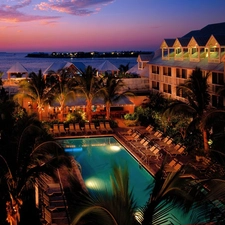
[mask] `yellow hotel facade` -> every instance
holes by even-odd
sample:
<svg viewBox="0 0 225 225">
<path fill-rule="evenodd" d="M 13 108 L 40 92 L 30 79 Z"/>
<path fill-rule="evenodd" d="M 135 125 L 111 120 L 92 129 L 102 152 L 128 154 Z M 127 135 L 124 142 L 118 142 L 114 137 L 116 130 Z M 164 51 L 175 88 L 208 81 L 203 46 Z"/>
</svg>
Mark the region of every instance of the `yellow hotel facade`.
<svg viewBox="0 0 225 225">
<path fill-rule="evenodd" d="M 200 30 L 192 31 L 180 38 L 164 39 L 162 42 L 159 50 L 155 52 L 153 59 L 149 61 L 148 65 L 149 67 L 149 80 L 150 90 L 157 92 L 161 92 L 166 97 L 185 101 L 181 94 L 177 91 L 176 87 L 190 77 L 193 70 L 198 66 L 204 74 L 209 73 L 211 74 L 208 81 L 210 87 L 211 105 L 216 107 L 218 106 L 225 105 L 225 101 L 216 94 L 219 87 L 224 86 L 225 76 L 225 21 L 224 23 L 212 24 L 208 25 Z"/>
</svg>

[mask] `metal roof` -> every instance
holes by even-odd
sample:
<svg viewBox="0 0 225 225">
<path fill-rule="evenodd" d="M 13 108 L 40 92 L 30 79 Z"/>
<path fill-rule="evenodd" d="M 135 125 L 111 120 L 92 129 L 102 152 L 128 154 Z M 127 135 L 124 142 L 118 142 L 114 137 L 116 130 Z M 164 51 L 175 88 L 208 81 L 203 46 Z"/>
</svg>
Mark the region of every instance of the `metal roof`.
<svg viewBox="0 0 225 225">
<path fill-rule="evenodd" d="M 141 54 L 139 55 L 141 60 L 141 61 L 145 61 L 148 62 L 153 58 L 154 54 L 153 53 L 151 54 Z"/>
<path fill-rule="evenodd" d="M 180 43 L 182 47 L 187 47 L 188 44 L 191 38 L 189 37 L 185 38 L 178 38 L 178 40 Z"/>
<path fill-rule="evenodd" d="M 107 60 L 105 61 L 104 62 L 95 68 L 99 71 L 105 72 L 106 71 L 119 71 L 119 69 L 113 64 Z"/>
<path fill-rule="evenodd" d="M 8 73 L 28 73 L 28 71 L 21 63 L 17 62 L 13 65 L 12 66 L 7 72 Z"/>
<path fill-rule="evenodd" d="M 159 57 L 153 59 L 149 64 L 153 65 L 157 65 L 162 66 L 182 68 L 191 69 L 198 67 L 202 70 L 209 71 L 213 71 L 224 72 L 224 64 L 223 62 L 219 63 L 209 63 L 207 58 L 200 60 L 200 62 L 192 62 L 188 59 L 184 59 L 183 61 L 180 61 L 172 59 L 166 60 L 162 60 L 161 56 L 157 56 Z"/>
<path fill-rule="evenodd" d="M 168 47 L 173 47 L 173 45 L 176 39 L 172 38 L 174 39 L 164 39 L 164 40 L 166 43 Z"/>
<path fill-rule="evenodd" d="M 43 73 L 45 75 L 52 71 L 57 72 L 60 70 L 67 68 L 68 68 L 72 65 L 73 65 L 72 63 L 68 62 L 60 62 L 62 63 L 58 62 L 55 62 L 51 64 Z"/>
<path fill-rule="evenodd" d="M 190 32 L 183 36 L 184 37 L 193 37 L 191 36 L 196 37 L 204 37 L 204 36 L 209 38 L 212 35 L 225 35 L 225 22 L 220 23 L 210 24 L 206 26 L 199 30 L 190 31 Z"/>
</svg>

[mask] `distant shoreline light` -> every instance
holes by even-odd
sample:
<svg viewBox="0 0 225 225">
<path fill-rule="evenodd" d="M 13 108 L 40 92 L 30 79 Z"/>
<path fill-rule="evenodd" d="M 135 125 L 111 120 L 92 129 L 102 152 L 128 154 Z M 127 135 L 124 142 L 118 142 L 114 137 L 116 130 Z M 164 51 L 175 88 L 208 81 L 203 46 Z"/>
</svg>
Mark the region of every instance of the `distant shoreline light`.
<svg viewBox="0 0 225 225">
<path fill-rule="evenodd" d="M 136 57 L 140 54 L 150 54 L 154 52 L 152 51 L 121 51 L 103 52 L 99 52 L 94 51 L 90 52 L 51 52 L 53 53 L 38 52 L 28 53 L 26 57 L 30 57 L 55 58 L 104 58 L 111 57 L 109 58 L 116 57 L 114 58 L 121 57 Z"/>
</svg>

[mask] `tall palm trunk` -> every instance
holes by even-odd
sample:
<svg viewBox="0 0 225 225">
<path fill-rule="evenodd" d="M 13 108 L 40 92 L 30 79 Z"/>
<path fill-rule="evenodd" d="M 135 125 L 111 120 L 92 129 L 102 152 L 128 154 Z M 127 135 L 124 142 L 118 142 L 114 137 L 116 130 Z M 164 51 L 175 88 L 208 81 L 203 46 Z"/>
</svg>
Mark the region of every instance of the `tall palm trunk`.
<svg viewBox="0 0 225 225">
<path fill-rule="evenodd" d="M 106 102 L 106 120 L 109 120 L 110 118 L 110 106 L 111 106 L 110 102 Z"/>
<path fill-rule="evenodd" d="M 203 141 L 204 151 L 207 156 L 209 153 L 209 148 L 208 141 L 207 132 L 204 128 L 202 131 Z"/>
<path fill-rule="evenodd" d="M 63 122 L 64 118 L 64 104 L 61 105 L 60 115 L 61 113 L 60 117 L 60 121 Z"/>
<path fill-rule="evenodd" d="M 92 120 L 92 108 L 91 110 L 92 105 L 92 101 L 89 99 L 87 99 L 86 102 L 87 103 L 86 106 L 86 111 L 87 119 L 90 123 Z"/>
<path fill-rule="evenodd" d="M 147 225 L 152 224 L 153 220 L 154 210 L 156 208 L 157 204 L 153 199 L 152 202 L 151 200 L 144 214 L 143 218 L 142 225 Z"/>
<path fill-rule="evenodd" d="M 42 108 L 40 107 L 38 107 L 38 116 L 40 121 L 42 121 Z"/>
</svg>

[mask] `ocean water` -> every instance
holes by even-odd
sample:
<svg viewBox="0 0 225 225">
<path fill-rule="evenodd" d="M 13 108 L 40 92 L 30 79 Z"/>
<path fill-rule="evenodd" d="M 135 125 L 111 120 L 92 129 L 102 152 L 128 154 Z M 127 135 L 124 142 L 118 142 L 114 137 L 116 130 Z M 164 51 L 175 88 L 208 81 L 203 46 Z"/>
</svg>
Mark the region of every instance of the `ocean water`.
<svg viewBox="0 0 225 225">
<path fill-rule="evenodd" d="M 126 58 L 84 58 L 80 59 L 62 58 L 34 58 L 26 57 L 27 53 L 0 53 L 0 71 L 4 73 L 3 78 L 6 78 L 6 72 L 17 62 L 21 63 L 28 71 L 29 72 L 33 72 L 37 73 L 40 69 L 43 71 L 49 67 L 53 62 L 83 62 L 86 66 L 90 65 L 94 68 L 102 63 L 106 60 L 110 61 L 113 64 L 118 67 L 121 65 L 127 65 L 129 62 L 129 68 L 133 67 L 137 62 L 137 58 L 136 57 Z"/>
</svg>

